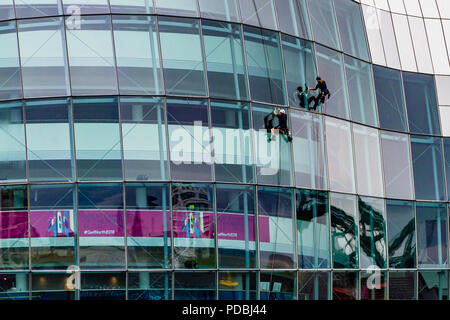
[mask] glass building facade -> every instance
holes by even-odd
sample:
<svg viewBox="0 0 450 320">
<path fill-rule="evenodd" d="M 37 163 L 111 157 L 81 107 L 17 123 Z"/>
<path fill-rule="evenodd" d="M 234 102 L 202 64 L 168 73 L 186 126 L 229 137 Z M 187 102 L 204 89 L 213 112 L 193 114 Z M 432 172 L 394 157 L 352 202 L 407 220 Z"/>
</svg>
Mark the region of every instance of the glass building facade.
<svg viewBox="0 0 450 320">
<path fill-rule="evenodd" d="M 0 247 L 0 298 L 5 299 L 119 299 L 138 300 L 207 299 L 316 300 L 449 299 L 450 115 L 450 4 L 444 0 L 0 0 Z M 326 80 L 332 96 L 314 112 L 301 106 L 296 94 L 297 86 L 314 86 L 317 75 Z M 286 108 L 293 139 L 291 143 L 279 135 L 268 141 L 263 118 L 279 106 Z"/>
</svg>

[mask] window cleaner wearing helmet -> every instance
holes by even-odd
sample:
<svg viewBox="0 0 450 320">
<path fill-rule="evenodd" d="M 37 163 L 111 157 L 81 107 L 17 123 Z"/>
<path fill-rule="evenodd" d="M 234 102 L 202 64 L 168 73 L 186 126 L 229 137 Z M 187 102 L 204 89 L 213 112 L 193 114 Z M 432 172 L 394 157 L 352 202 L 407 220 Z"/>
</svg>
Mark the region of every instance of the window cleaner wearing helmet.
<svg viewBox="0 0 450 320">
<path fill-rule="evenodd" d="M 265 117 L 265 122 L 267 117 L 268 121 L 265 123 L 267 131 L 271 130 L 270 131 L 270 138 L 267 140 L 271 141 L 274 139 L 275 135 L 275 129 L 278 129 L 280 133 L 286 135 L 288 141 L 292 141 L 292 137 L 289 129 L 287 125 L 287 115 L 285 109 L 279 108 L 278 109 L 274 109 L 273 112 L 272 112 Z M 277 126 L 273 126 L 273 120 L 275 116 L 276 116 L 278 120 L 278 124 Z"/>
<path fill-rule="evenodd" d="M 314 91 L 318 89 L 319 89 L 319 93 L 315 99 L 315 101 L 314 106 L 310 109 L 315 110 L 316 110 L 316 108 L 324 103 L 327 96 L 329 100 L 331 95 L 329 90 L 328 90 L 326 82 L 320 77 L 316 77 L 317 83 L 315 88 L 310 88 L 310 90 Z"/>
</svg>

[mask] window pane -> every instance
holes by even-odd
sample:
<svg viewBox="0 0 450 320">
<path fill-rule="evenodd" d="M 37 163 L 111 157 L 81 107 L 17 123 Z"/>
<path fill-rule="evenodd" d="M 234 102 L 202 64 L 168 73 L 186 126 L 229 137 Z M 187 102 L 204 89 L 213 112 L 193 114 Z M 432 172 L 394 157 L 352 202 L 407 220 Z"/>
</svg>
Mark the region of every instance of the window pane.
<svg viewBox="0 0 450 320">
<path fill-rule="evenodd" d="M 373 126 L 379 126 L 378 121 L 375 97 L 375 93 L 373 85 L 372 70 L 371 65 L 362 61 L 346 56 L 344 57 L 347 81 L 349 90 L 349 98 L 352 120 L 361 123 Z"/>
<path fill-rule="evenodd" d="M 401 66 L 402 70 L 417 72 L 415 56 L 413 47 L 411 34 L 408 22 L 407 17 L 403 15 L 392 14 L 393 23 L 395 31 L 396 39 L 398 46 L 399 54 L 401 62 Z M 426 41 L 422 46 L 426 48 Z"/>
<path fill-rule="evenodd" d="M 296 272 L 260 272 L 260 300 L 292 300 L 296 299 L 295 285 L 296 279 Z"/>
<path fill-rule="evenodd" d="M 444 162 L 446 174 L 447 188 L 448 192 L 450 192 L 450 138 L 444 138 L 443 141 L 444 148 L 445 162 Z"/>
<path fill-rule="evenodd" d="M 409 16 L 408 18 L 409 22 L 409 26 L 411 30 L 411 35 L 414 47 L 414 49 L 418 70 L 420 72 L 429 73 L 433 73 L 433 69 L 430 52 L 427 46 L 423 45 L 428 42 L 426 31 L 425 32 L 424 20 L 420 18 Z"/>
<path fill-rule="evenodd" d="M 25 140 L 25 133 L 22 109 L 22 102 L 9 102 L 0 104 L 0 181 L 9 181 L 22 180 L 26 179 L 26 163 Z"/>
<path fill-rule="evenodd" d="M 72 125 L 72 110 L 69 99 L 59 99 L 57 100 L 37 100 L 25 102 L 26 128 L 28 155 L 29 177 L 30 181 L 70 181 L 74 179 L 74 159 Z"/>
<path fill-rule="evenodd" d="M 171 219 L 169 203 L 169 188 L 167 184 L 145 184 L 126 184 L 126 208 L 127 242 L 128 268 L 170 268 L 171 262 L 171 232 L 170 223 Z"/>
<path fill-rule="evenodd" d="M 24 18 L 44 16 L 48 16 L 63 15 L 62 8 L 59 0 L 15 0 L 15 9 L 17 18 Z"/>
<path fill-rule="evenodd" d="M 254 167 L 251 125 L 251 117 L 248 104 L 217 101 L 211 101 L 211 116 L 213 129 L 212 130 L 214 145 L 215 181 L 254 183 Z"/>
<path fill-rule="evenodd" d="M 219 272 L 219 300 L 257 300 L 257 272 L 228 272 Z"/>
<path fill-rule="evenodd" d="M 28 269 L 29 262 L 28 215 L 28 207 L 27 186 L 0 186 L 0 193 L 1 196 L 0 201 L 0 269 Z"/>
<path fill-rule="evenodd" d="M 298 86 L 302 86 L 305 91 L 309 83 L 310 87 L 315 81 L 316 77 L 316 68 L 314 48 L 311 42 L 282 34 L 282 41 L 287 83 L 289 105 L 291 106 L 305 108 L 309 111 L 309 104 L 308 106 L 302 101 L 300 101 L 297 90 Z"/>
<path fill-rule="evenodd" d="M 401 199 L 413 199 L 412 171 L 410 157 L 410 145 L 408 136 L 403 134 L 385 131 L 381 131 L 382 149 L 383 159 L 384 179 L 386 194 L 387 197 Z"/>
<path fill-rule="evenodd" d="M 279 38 L 278 33 L 270 31 L 244 26 L 244 33 L 251 95 L 253 100 L 261 101 L 271 103 L 282 105 L 286 105 L 284 78 Z"/>
<path fill-rule="evenodd" d="M 380 22 L 380 30 L 382 37 L 383 43 L 387 64 L 387 66 L 393 68 L 400 69 L 400 63 L 395 35 L 395 34 L 392 22 L 391 13 L 378 9 L 377 9 L 379 24 Z"/>
<path fill-rule="evenodd" d="M 219 268 L 255 268 L 257 265 L 255 217 L 255 189 L 251 186 L 245 186 L 223 185 L 218 184 L 216 189 L 217 195 L 217 206 L 218 240 Z"/>
<path fill-rule="evenodd" d="M 128 272 L 128 276 L 127 280 L 128 284 L 128 300 L 172 300 L 172 274 L 168 272 L 148 272 L 144 271 L 142 272 Z"/>
<path fill-rule="evenodd" d="M 439 135 L 440 133 L 440 128 L 438 111 L 437 106 L 437 101 L 435 93 L 434 76 L 414 73 L 403 72 L 404 84 L 410 131 L 416 133 L 432 134 Z"/>
<path fill-rule="evenodd" d="M 417 232 L 418 262 L 418 267 L 429 268 L 446 268 L 448 265 L 448 228 L 447 209 L 445 204 L 440 204 L 417 202 L 416 206 Z"/>
<path fill-rule="evenodd" d="M 191 269 L 200 268 L 215 268 L 216 264 L 215 249 L 215 235 L 214 198 L 212 185 L 200 184 L 172 184 L 172 215 L 174 246 L 174 268 L 181 268 Z"/>
<path fill-rule="evenodd" d="M 360 240 L 360 260 L 361 268 L 373 268 L 373 266 L 380 268 L 386 268 L 386 217 L 385 204 L 383 199 L 360 197 L 358 197 L 359 224 Z"/>
<path fill-rule="evenodd" d="M 331 288 L 330 274 L 329 272 L 298 272 L 298 300 L 330 300 L 330 286 Z"/>
<path fill-rule="evenodd" d="M 260 268 L 281 269 L 295 268 L 296 265 L 294 255 L 295 247 L 294 236 L 293 205 L 293 195 L 289 188 L 260 187 L 258 190 L 258 224 L 260 252 Z"/>
<path fill-rule="evenodd" d="M 419 271 L 418 276 L 418 300 L 448 300 L 448 289 L 449 285 L 448 270 L 442 270 L 440 271 Z"/>
<path fill-rule="evenodd" d="M 42 186 L 32 185 L 30 188 L 30 219 L 31 241 L 31 250 L 32 268 L 39 269 L 54 269 L 65 268 L 75 264 L 76 226 L 75 200 L 76 196 L 74 185 L 50 185 Z"/>
<path fill-rule="evenodd" d="M 388 233 L 389 237 L 389 268 L 416 268 L 416 250 L 415 227 L 415 215 L 413 202 L 393 200 L 387 200 Z"/>
<path fill-rule="evenodd" d="M 0 19 L 3 20 L 14 19 L 15 17 L 15 11 L 14 4 L 13 0 L 0 0 Z"/>
<path fill-rule="evenodd" d="M 72 91 L 73 95 L 117 94 L 117 80 L 113 49 L 111 27 L 111 20 L 110 16 L 83 16 L 78 29 L 74 28 L 67 28 L 67 43 L 69 60 Z"/>
<path fill-rule="evenodd" d="M 216 272 L 175 272 L 174 275 L 174 300 L 216 300 Z"/>
<path fill-rule="evenodd" d="M 330 189 L 334 191 L 341 192 L 355 193 L 354 167 L 351 137 L 350 125 L 347 121 L 339 120 L 330 117 L 326 117 L 325 121 L 326 127 L 326 140 L 328 165 L 329 173 Z"/>
<path fill-rule="evenodd" d="M 359 288 L 359 272 L 355 271 L 348 271 L 344 272 L 333 272 L 333 300 L 357 300 L 358 296 Z"/>
<path fill-rule="evenodd" d="M 158 21 L 163 62 L 166 94 L 181 94 L 207 96 L 206 90 L 204 66 L 202 48 L 200 36 L 200 28 L 198 20 L 190 19 L 167 17 L 159 17 Z M 170 0 L 171 4 L 174 1 Z"/>
<path fill-rule="evenodd" d="M 311 30 L 306 4 L 306 0 L 276 0 L 275 2 L 276 4 L 279 22 L 281 31 L 295 35 L 304 38 L 311 39 Z"/>
<path fill-rule="evenodd" d="M 167 150 L 165 109 L 164 100 L 161 98 L 148 98 L 120 97 L 120 108 L 122 124 L 122 129 L 124 154 L 125 180 L 166 180 L 169 178 Z"/>
<path fill-rule="evenodd" d="M 442 145 L 442 140 L 438 138 L 411 135 L 411 142 L 412 160 L 413 166 L 415 191 L 416 199 L 427 200 L 445 200 L 446 196 L 445 190 L 443 162 L 442 158 L 443 154 Z"/>
<path fill-rule="evenodd" d="M 328 193 L 310 190 L 296 190 L 296 199 L 297 235 L 299 268 L 307 269 L 320 268 L 330 268 L 330 250 L 329 227 Z"/>
<path fill-rule="evenodd" d="M 71 275 L 68 273 L 32 273 L 31 278 L 31 283 L 32 291 L 31 296 L 32 300 L 75 300 L 75 290 L 67 288 L 67 284 L 70 280 Z"/>
<path fill-rule="evenodd" d="M 114 13 L 128 13 L 149 14 L 154 13 L 153 1 L 143 0 L 110 0 L 111 11 Z"/>
<path fill-rule="evenodd" d="M 70 95 L 66 50 L 65 44 L 64 25 L 62 18 L 54 18 L 44 19 L 40 19 L 22 20 L 18 22 L 18 28 L 22 73 L 22 78 L 25 97 L 60 96 Z M 44 72 L 46 77 L 41 77 Z"/>
<path fill-rule="evenodd" d="M 78 218 L 79 250 L 79 260 L 81 268 L 125 268 L 125 260 L 124 218 L 123 205 L 123 189 L 122 184 L 80 184 L 78 188 L 78 199 L 79 203 Z"/>
<path fill-rule="evenodd" d="M 361 12 L 359 4 L 346 0 L 334 0 L 339 28 L 340 36 L 344 52 L 365 60 L 369 60 L 369 56 Z"/>
<path fill-rule="evenodd" d="M 73 103 L 74 111 L 74 122 L 78 177 L 79 180 L 115 180 L 122 179 L 122 163 L 118 105 L 117 98 L 94 98 L 90 99 L 74 99 Z"/>
<path fill-rule="evenodd" d="M 327 170 L 325 160 L 325 147 L 324 128 L 321 115 L 291 109 L 293 144 L 295 172 L 296 186 L 299 187 L 317 189 L 327 189 Z"/>
<path fill-rule="evenodd" d="M 204 20 L 202 26 L 205 48 L 205 53 L 207 65 L 207 71 L 210 95 L 216 97 L 232 98 L 239 100 L 247 100 L 249 99 L 243 47 L 241 30 L 240 25 L 228 24 Z"/>
<path fill-rule="evenodd" d="M 337 49 L 341 49 L 338 32 L 334 8 L 333 4 L 331 0 L 307 0 L 311 21 L 314 37 L 317 42 L 322 43 L 327 46 Z"/>
<path fill-rule="evenodd" d="M 168 127 L 170 150 L 171 169 L 172 179 L 177 180 L 200 181 L 210 181 L 212 178 L 211 142 L 209 129 L 208 108 L 206 100 L 183 99 L 167 99 Z"/>
<path fill-rule="evenodd" d="M 430 47 L 433 64 L 435 72 L 441 74 L 450 74 L 450 64 L 448 60 L 448 55 L 446 55 L 446 48 L 443 44 L 445 41 L 443 32 L 444 28 L 442 27 L 441 20 L 437 19 L 424 19 L 427 33 L 428 37 L 428 42 Z"/>
<path fill-rule="evenodd" d="M 156 5 L 158 14 L 169 14 L 183 16 L 198 16 L 197 0 L 156 0 Z"/>
<path fill-rule="evenodd" d="M 381 65 L 386 65 L 386 61 L 380 30 L 380 26 L 376 10 L 375 8 L 370 6 L 362 5 L 362 7 L 366 28 L 367 35 L 371 53 L 372 62 Z"/>
<path fill-rule="evenodd" d="M 252 104 L 253 116 L 253 121 L 255 141 L 255 147 L 257 166 L 257 176 L 259 184 L 286 185 L 292 185 L 292 180 L 291 151 L 290 144 L 287 140 L 286 136 L 281 134 L 275 134 L 274 140 L 270 141 L 270 130 L 266 130 L 264 125 L 266 116 L 273 112 L 273 109 L 262 105 Z M 275 119 L 274 123 L 275 127 L 278 124 L 277 119 Z"/>
<path fill-rule="evenodd" d="M 357 186 L 358 194 L 373 196 L 383 197 L 384 193 L 381 158 L 380 149 L 381 151 L 378 130 L 376 129 L 354 124 L 353 127 L 354 143 L 356 163 L 356 168 Z"/>
<path fill-rule="evenodd" d="M 22 273 L 8 273 L 0 274 L 0 296 L 2 300 L 29 300 L 29 274 L 24 272 Z"/>
<path fill-rule="evenodd" d="M 80 13 L 83 14 L 107 13 L 109 13 L 109 9 L 108 0 L 62 0 L 66 13 L 71 13 L 69 8 L 71 8 L 71 6 L 76 6 L 80 8 Z"/>
<path fill-rule="evenodd" d="M 238 7 L 237 0 L 199 0 L 199 4 L 201 15 L 201 17 L 211 19 L 224 20 L 229 21 L 240 22 L 239 12 Z"/>
<path fill-rule="evenodd" d="M 319 71 L 319 76 L 326 82 L 331 95 L 330 99 L 327 99 L 325 105 L 325 112 L 330 115 L 336 116 L 342 118 L 349 119 L 348 101 L 347 94 L 347 89 L 344 72 L 344 66 L 342 54 L 333 50 L 317 45 L 316 49 Z"/>
<path fill-rule="evenodd" d="M 361 300 L 387 300 L 387 271 L 368 270 L 370 271 L 361 271 L 360 276 L 361 280 L 360 297 Z"/>
<path fill-rule="evenodd" d="M 143 94 L 147 95 L 164 93 L 159 51 L 159 44 L 156 32 L 156 22 L 154 17 L 134 16 L 121 16 L 112 16 L 113 22 L 115 50 L 116 55 L 119 89 L 121 94 Z"/>
<path fill-rule="evenodd" d="M 13 99 L 22 98 L 21 81 L 21 77 L 16 29 L 16 25 L 14 21 L 0 22 L 0 42 L 4 45 L 0 53 L 0 99 Z"/>
<path fill-rule="evenodd" d="M 126 275 L 124 272 L 120 273 L 92 272 L 83 272 L 81 275 L 81 283 L 80 300 L 125 300 L 126 296 Z"/>
<path fill-rule="evenodd" d="M 277 29 L 277 25 L 276 21 L 274 3 L 273 5 L 273 0 L 239 0 L 240 10 L 242 19 L 242 23 L 247 24 L 253 25 L 269 29 Z"/>
<path fill-rule="evenodd" d="M 450 105 L 450 90 L 447 89 L 450 87 L 450 76 L 435 76 L 436 80 L 437 91 L 438 95 L 439 105 Z"/>
<path fill-rule="evenodd" d="M 413 300 L 417 299 L 416 296 L 416 271 L 389 271 L 389 300 Z"/>
<path fill-rule="evenodd" d="M 373 68 L 377 101 L 378 105 L 378 114 L 381 128 L 388 129 L 397 130 L 406 132 L 407 130 L 405 103 L 403 93 L 403 87 L 401 77 L 401 73 L 398 71 L 374 65 Z"/>
<path fill-rule="evenodd" d="M 349 268 L 354 269 L 358 268 L 359 264 L 358 235 L 358 220 L 356 196 L 333 193 L 330 193 L 331 222 L 332 232 L 333 265 L 334 269 L 344 268 Z"/>
</svg>

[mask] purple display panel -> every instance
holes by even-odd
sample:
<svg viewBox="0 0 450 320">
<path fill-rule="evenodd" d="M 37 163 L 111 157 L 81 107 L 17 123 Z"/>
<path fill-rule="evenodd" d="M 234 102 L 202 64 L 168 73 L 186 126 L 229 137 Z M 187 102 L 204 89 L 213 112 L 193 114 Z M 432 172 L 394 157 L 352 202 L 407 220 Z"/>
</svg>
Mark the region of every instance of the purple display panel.
<svg viewBox="0 0 450 320">
<path fill-rule="evenodd" d="M 0 212 L 0 239 L 7 239 L 28 238 L 28 215 L 27 211 L 13 211 L 9 212 Z"/>
<path fill-rule="evenodd" d="M 102 210 L 96 209 L 94 210 L 79 210 L 78 214 L 79 234 L 82 237 L 124 237 L 124 218 L 122 210 Z"/>
<path fill-rule="evenodd" d="M 132 237 L 164 237 L 164 227 L 163 222 L 164 216 L 162 211 L 138 210 L 127 210 L 127 216 L 126 214 L 127 224 L 127 236 Z M 166 235 L 170 237 L 170 210 L 166 214 Z"/>
<path fill-rule="evenodd" d="M 245 241 L 245 216 L 242 214 L 229 214 L 220 213 L 218 216 L 218 239 L 225 240 L 230 240 Z M 255 241 L 255 217 L 252 215 L 247 217 L 248 223 L 248 241 Z"/>
<path fill-rule="evenodd" d="M 73 237 L 75 233 L 75 216 L 73 210 L 36 210 L 30 212 L 30 221 L 31 237 L 35 238 L 50 237 Z"/>
<path fill-rule="evenodd" d="M 214 213 L 209 212 L 195 211 L 173 211 L 173 236 L 176 238 L 197 238 L 214 239 Z"/>
</svg>

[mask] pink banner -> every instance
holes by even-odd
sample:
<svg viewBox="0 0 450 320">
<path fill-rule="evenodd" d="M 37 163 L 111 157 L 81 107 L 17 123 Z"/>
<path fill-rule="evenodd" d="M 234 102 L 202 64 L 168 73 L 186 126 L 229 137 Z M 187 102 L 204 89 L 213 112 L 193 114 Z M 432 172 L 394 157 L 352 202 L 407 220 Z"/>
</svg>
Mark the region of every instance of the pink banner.
<svg viewBox="0 0 450 320">
<path fill-rule="evenodd" d="M 15 211 L 13 212 L 0 212 L 0 239 L 23 238 L 28 238 L 28 216 L 27 211 Z"/>
<path fill-rule="evenodd" d="M 127 235 L 133 237 L 164 237 L 163 212 L 161 211 L 155 211 L 133 210 L 127 210 L 127 214 L 126 218 L 127 224 Z M 168 236 L 170 237 L 170 223 L 171 225 L 170 211 L 166 213 L 166 231 Z"/>
<path fill-rule="evenodd" d="M 124 237 L 124 220 L 123 211 L 119 210 L 79 210 L 78 216 L 79 220 L 79 233 L 80 237 Z"/>
<path fill-rule="evenodd" d="M 31 237 L 37 238 L 42 237 L 73 237 L 75 233 L 75 219 L 73 210 L 45 210 L 40 211 L 31 211 L 30 213 Z"/>
</svg>

